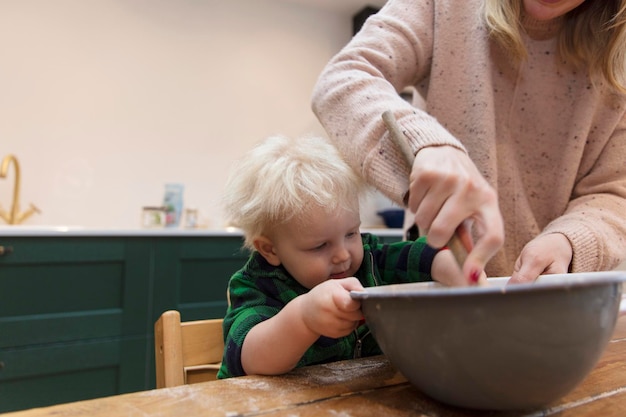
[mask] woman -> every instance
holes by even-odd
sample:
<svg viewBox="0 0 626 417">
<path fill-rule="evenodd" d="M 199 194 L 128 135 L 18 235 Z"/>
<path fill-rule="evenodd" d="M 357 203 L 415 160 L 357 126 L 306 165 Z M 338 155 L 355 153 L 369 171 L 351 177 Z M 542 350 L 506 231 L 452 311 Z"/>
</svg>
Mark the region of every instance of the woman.
<svg viewBox="0 0 626 417">
<path fill-rule="evenodd" d="M 313 110 L 344 156 L 369 182 L 397 203 L 405 202 L 415 216 L 415 222 L 434 247 L 442 247 L 460 225 L 470 226 L 475 243 L 462 269 L 468 281 L 485 269 L 488 276 L 511 276 L 511 282 L 531 281 L 541 274 L 613 269 L 626 256 L 626 73 L 626 0 L 431 0 L 391 0 L 375 15 L 371 16 L 351 42 L 331 60 L 321 74 L 313 93 Z M 405 164 L 400 149 L 393 144 L 380 115 L 386 110 L 392 111 L 415 156 L 412 166 Z M 397 94 L 410 85 L 419 93 L 412 106 Z"/>
</svg>

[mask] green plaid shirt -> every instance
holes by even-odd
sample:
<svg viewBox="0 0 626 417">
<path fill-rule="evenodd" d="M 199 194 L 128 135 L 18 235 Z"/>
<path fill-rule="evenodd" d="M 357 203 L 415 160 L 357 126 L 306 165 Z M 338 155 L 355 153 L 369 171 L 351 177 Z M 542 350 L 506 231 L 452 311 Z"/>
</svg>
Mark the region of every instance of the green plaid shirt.
<svg viewBox="0 0 626 417">
<path fill-rule="evenodd" d="M 221 368 L 218 373 L 218 378 L 226 378 L 245 375 L 241 362 L 241 349 L 246 335 L 255 325 L 276 315 L 285 305 L 298 296 L 310 291 L 301 285 L 281 266 L 276 267 L 271 265 L 257 252 L 253 252 L 244 267 L 232 276 L 229 283 L 230 303 L 223 324 L 225 347 Z M 430 273 L 432 261 L 437 251 L 426 244 L 422 237 L 416 241 L 405 241 L 388 244 L 379 243 L 378 237 L 364 233 L 362 237 L 364 249 L 364 261 L 355 275 L 364 287 L 401 283 L 432 280 Z M 321 336 L 305 353 L 297 365 L 302 366 L 324 363 L 356 357 L 377 355 L 382 353 L 367 326 L 363 324 L 349 335 L 337 339 Z"/>
</svg>

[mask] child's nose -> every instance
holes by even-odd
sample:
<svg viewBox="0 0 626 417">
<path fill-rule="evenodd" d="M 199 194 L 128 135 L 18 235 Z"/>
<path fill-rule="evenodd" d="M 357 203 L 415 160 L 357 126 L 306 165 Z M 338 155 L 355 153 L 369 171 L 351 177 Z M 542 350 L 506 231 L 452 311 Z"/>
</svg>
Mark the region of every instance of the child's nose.
<svg viewBox="0 0 626 417">
<path fill-rule="evenodd" d="M 342 246 L 338 248 L 334 255 L 333 259 L 335 263 L 339 263 L 344 262 L 348 260 L 350 256 L 349 252 L 346 247 Z"/>
</svg>

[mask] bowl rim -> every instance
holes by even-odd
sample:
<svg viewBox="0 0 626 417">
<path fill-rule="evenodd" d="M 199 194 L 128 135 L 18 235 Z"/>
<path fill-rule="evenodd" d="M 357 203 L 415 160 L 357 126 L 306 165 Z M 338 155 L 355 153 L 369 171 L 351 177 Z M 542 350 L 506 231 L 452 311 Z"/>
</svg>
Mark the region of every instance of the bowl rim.
<svg viewBox="0 0 626 417">
<path fill-rule="evenodd" d="M 481 294 L 496 294 L 534 292 L 541 290 L 568 289 L 578 287 L 612 284 L 620 284 L 626 282 L 626 271 L 604 271 L 600 272 L 592 272 L 557 274 L 540 275 L 536 281 L 529 283 L 507 284 L 510 277 L 499 277 L 487 278 L 488 285 L 453 287 L 445 286 L 435 281 L 383 285 L 374 287 L 367 287 L 362 290 L 353 290 L 349 292 L 353 299 L 362 300 L 370 298 L 404 298 L 427 297 L 470 296 Z"/>
</svg>

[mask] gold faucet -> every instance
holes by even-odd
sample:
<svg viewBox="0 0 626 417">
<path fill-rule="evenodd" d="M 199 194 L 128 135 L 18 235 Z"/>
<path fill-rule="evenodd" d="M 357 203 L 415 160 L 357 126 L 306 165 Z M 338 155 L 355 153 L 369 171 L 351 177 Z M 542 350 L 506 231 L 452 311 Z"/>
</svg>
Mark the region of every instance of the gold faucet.
<svg viewBox="0 0 626 417">
<path fill-rule="evenodd" d="M 20 171 L 18 162 L 15 156 L 10 154 L 5 157 L 2 161 L 0 172 L 0 178 L 6 178 L 9 165 L 12 161 L 15 172 L 15 177 L 13 195 L 13 199 L 10 213 L 8 213 L 0 207 L 0 217 L 8 224 L 12 225 L 19 224 L 36 212 L 40 214 L 40 210 L 31 203 L 28 210 L 24 212 L 19 212 L 19 198 L 20 176 Z"/>
</svg>

